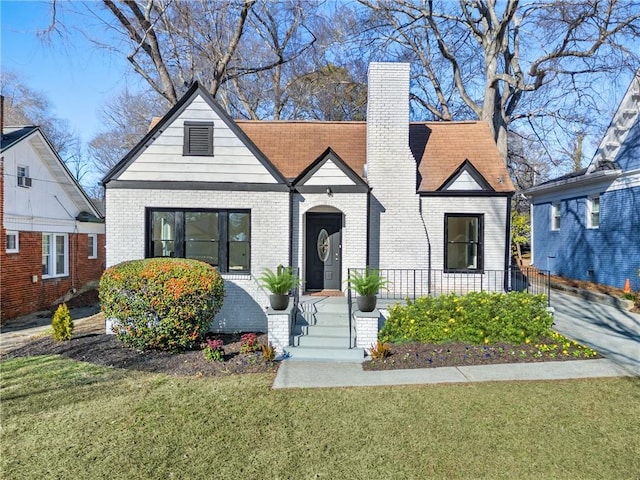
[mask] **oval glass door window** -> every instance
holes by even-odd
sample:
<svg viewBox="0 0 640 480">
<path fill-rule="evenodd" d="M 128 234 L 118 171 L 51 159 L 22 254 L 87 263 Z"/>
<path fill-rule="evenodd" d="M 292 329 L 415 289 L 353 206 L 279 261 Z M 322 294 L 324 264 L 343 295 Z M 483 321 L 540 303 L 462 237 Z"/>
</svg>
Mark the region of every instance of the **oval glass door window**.
<svg viewBox="0 0 640 480">
<path fill-rule="evenodd" d="M 329 257 L 330 253 L 330 244 L 328 232 L 324 229 L 321 229 L 318 235 L 317 243 L 317 247 L 318 255 L 321 261 L 326 262 Z"/>
</svg>

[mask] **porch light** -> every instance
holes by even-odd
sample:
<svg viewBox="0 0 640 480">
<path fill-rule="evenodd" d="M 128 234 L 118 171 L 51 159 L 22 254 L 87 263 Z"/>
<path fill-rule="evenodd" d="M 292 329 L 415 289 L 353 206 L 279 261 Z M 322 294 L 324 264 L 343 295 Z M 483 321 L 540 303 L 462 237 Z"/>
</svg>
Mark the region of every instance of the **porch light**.
<svg viewBox="0 0 640 480">
<path fill-rule="evenodd" d="M 326 187 L 326 192 L 329 197 L 332 197 L 333 195 L 333 193 L 330 187 Z"/>
</svg>

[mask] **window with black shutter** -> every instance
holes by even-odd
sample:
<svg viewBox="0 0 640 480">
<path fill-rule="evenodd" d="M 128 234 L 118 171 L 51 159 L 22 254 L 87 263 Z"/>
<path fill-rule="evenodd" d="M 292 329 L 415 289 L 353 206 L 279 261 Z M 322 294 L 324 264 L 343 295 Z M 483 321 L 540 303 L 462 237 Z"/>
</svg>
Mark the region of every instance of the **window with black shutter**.
<svg viewBox="0 0 640 480">
<path fill-rule="evenodd" d="M 183 155 L 200 156 L 213 156 L 213 123 L 207 122 L 184 122 L 184 142 Z"/>
</svg>

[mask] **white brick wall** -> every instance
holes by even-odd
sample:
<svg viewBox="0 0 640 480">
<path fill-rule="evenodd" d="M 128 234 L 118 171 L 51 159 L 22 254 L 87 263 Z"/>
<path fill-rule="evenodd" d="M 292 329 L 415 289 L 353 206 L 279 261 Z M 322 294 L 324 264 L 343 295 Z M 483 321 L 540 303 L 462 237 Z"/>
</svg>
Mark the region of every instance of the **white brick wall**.
<svg viewBox="0 0 640 480">
<path fill-rule="evenodd" d="M 422 207 L 425 223 L 428 229 L 432 248 L 432 268 L 440 270 L 444 268 L 444 217 L 446 213 L 484 214 L 484 270 L 502 270 L 505 266 L 506 233 L 507 199 L 503 197 L 423 197 L 422 202 Z"/>
<path fill-rule="evenodd" d="M 367 193 L 335 193 L 331 196 L 323 194 L 294 194 L 293 215 L 294 220 L 293 233 L 293 264 L 298 265 L 303 279 L 305 275 L 305 214 L 310 211 L 339 212 L 343 213 L 342 244 L 342 270 L 341 275 L 342 283 L 347 279 L 347 268 L 361 268 L 366 265 L 367 211 Z"/>
<path fill-rule="evenodd" d="M 106 193 L 106 209 L 107 267 L 124 261 L 145 258 L 145 207 L 190 208 L 234 208 L 251 210 L 251 275 L 224 274 L 226 293 L 223 307 L 212 325 L 212 330 L 229 332 L 238 331 L 267 331 L 265 309 L 268 304 L 268 293 L 259 286 L 256 279 L 265 267 L 273 269 L 280 264 L 287 265 L 289 261 L 289 218 L 288 214 L 289 192 L 249 192 L 124 189 L 109 188 Z"/>
<path fill-rule="evenodd" d="M 290 304 L 288 309 L 282 312 L 269 310 L 267 314 L 268 322 L 268 342 L 271 343 L 274 348 L 277 355 L 280 355 L 284 353 L 284 349 L 290 345 L 290 328 L 291 316 L 297 314 L 293 312 L 292 303 L 290 299 Z"/>
<path fill-rule="evenodd" d="M 371 264 L 380 268 L 428 268 L 427 237 L 420 213 L 420 199 L 416 193 L 417 177 L 416 162 L 409 148 L 409 64 L 373 63 L 369 67 L 369 86 L 367 120 L 367 156 L 368 182 L 372 188 L 371 211 Z"/>
<path fill-rule="evenodd" d="M 356 312 L 354 315 L 355 319 L 356 339 L 356 347 L 365 349 L 369 353 L 371 349 L 378 341 L 380 314 L 376 309 L 374 312 Z"/>
</svg>

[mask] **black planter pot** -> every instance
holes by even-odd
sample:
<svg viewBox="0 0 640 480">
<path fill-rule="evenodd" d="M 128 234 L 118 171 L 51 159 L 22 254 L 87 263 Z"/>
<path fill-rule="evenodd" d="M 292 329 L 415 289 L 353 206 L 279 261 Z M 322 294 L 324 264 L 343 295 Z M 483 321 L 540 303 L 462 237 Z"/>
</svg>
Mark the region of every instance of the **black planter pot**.
<svg viewBox="0 0 640 480">
<path fill-rule="evenodd" d="M 280 294 L 273 294 L 269 296 L 270 305 L 273 310 L 284 310 L 288 307 L 289 301 L 289 296 Z"/>
<path fill-rule="evenodd" d="M 370 295 L 366 296 L 358 296 L 356 300 L 357 300 L 357 304 L 358 308 L 361 312 L 372 312 L 376 308 L 376 304 L 377 298 L 375 295 Z"/>
</svg>

